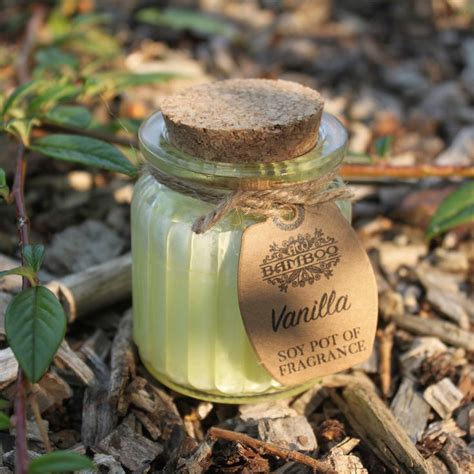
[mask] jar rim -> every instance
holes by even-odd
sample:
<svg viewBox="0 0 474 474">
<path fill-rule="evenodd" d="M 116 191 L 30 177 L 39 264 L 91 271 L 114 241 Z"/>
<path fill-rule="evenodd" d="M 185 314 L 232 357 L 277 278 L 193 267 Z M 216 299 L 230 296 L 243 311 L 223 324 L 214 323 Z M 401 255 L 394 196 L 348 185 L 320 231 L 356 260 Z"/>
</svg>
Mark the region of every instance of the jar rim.
<svg viewBox="0 0 474 474">
<path fill-rule="evenodd" d="M 320 124 L 318 140 L 314 148 L 300 156 L 282 161 L 258 163 L 235 163 L 212 161 L 192 156 L 174 147 L 169 141 L 167 134 L 165 122 L 161 112 L 156 112 L 143 122 L 138 132 L 139 144 L 141 152 L 148 164 L 171 176 L 188 181 L 192 181 L 213 187 L 231 189 L 258 189 L 261 182 L 265 181 L 267 187 L 279 187 L 285 184 L 295 183 L 315 179 L 334 170 L 343 160 L 347 145 L 347 131 L 338 119 L 329 113 L 324 112 Z"/>
</svg>

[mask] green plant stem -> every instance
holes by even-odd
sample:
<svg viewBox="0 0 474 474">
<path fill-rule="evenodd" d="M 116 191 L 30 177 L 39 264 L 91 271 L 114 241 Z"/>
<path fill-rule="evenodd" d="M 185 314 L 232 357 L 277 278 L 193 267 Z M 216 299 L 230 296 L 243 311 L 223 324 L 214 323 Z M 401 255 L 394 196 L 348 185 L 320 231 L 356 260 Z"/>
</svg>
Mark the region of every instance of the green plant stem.
<svg viewBox="0 0 474 474">
<path fill-rule="evenodd" d="M 26 431 L 26 404 L 25 383 L 23 371 L 19 368 L 16 384 L 15 411 L 16 443 L 16 467 L 15 472 L 18 474 L 27 474 L 28 459 Z M 21 249 L 29 243 L 29 221 L 27 216 L 24 198 L 24 186 L 26 170 L 25 153 L 25 146 L 21 142 L 18 147 L 17 159 L 12 194 L 15 204 L 17 219 L 17 226 Z M 22 289 L 30 287 L 29 279 L 22 277 Z"/>
</svg>

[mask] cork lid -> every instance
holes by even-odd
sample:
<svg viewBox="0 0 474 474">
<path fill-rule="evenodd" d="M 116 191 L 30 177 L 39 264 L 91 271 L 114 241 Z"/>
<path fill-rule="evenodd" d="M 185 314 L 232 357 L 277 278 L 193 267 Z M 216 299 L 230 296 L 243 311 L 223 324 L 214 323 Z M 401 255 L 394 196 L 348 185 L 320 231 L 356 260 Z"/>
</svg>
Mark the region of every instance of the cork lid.
<svg viewBox="0 0 474 474">
<path fill-rule="evenodd" d="M 270 162 L 286 160 L 302 155 L 314 147 L 317 141 L 323 106 L 323 99 L 317 91 L 293 82 L 278 80 L 254 79 L 232 79 L 198 85 L 164 99 L 161 108 L 167 128 L 169 139 L 174 146 L 187 153 L 203 159 L 224 162 Z"/>
</svg>

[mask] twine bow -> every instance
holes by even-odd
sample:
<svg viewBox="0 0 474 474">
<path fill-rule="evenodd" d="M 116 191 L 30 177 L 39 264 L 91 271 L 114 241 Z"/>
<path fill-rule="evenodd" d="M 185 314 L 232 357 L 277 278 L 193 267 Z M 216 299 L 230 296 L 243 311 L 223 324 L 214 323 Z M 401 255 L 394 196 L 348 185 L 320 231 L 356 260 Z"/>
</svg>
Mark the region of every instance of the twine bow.
<svg viewBox="0 0 474 474">
<path fill-rule="evenodd" d="M 205 233 L 233 210 L 238 209 L 244 213 L 265 217 L 281 216 L 282 212 L 287 212 L 299 205 L 303 205 L 307 207 L 312 207 L 325 203 L 343 199 L 351 199 L 354 195 L 344 186 L 331 189 L 330 184 L 337 175 L 337 169 L 315 179 L 287 185 L 277 188 L 267 188 L 255 190 L 236 190 L 228 194 L 211 189 L 192 181 L 188 181 L 168 175 L 156 168 L 148 165 L 147 170 L 156 180 L 173 190 L 215 205 L 214 209 L 207 214 L 197 218 L 192 225 L 192 230 L 197 234 Z"/>
</svg>

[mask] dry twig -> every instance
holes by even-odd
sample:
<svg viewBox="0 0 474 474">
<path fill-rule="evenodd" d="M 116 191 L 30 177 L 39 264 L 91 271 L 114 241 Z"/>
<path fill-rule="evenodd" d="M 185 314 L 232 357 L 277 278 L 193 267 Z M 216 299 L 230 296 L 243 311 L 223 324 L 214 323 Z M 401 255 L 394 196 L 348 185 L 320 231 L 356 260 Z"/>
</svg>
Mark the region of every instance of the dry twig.
<svg viewBox="0 0 474 474">
<path fill-rule="evenodd" d="M 234 432 L 215 427 L 211 427 L 207 434 L 212 438 L 240 443 L 250 447 L 258 451 L 278 457 L 282 459 L 296 462 L 307 466 L 311 468 L 316 472 L 331 474 L 335 474 L 335 471 L 327 464 L 296 451 L 290 450 L 265 442 L 252 438 L 249 436 L 242 433 Z"/>
<path fill-rule="evenodd" d="M 426 178 L 430 177 L 451 178 L 453 177 L 474 178 L 474 167 L 468 166 L 437 166 L 425 164 L 410 166 L 396 166 L 383 164 L 371 165 L 346 164 L 341 167 L 341 174 L 345 179 L 358 178 L 403 178 L 407 179 L 414 178 Z"/>
<path fill-rule="evenodd" d="M 380 368 L 379 366 L 380 373 L 381 389 L 384 397 L 388 397 L 390 393 L 391 383 L 392 357 L 393 341 L 395 326 L 392 322 L 387 328 L 379 332 L 380 348 Z"/>
<path fill-rule="evenodd" d="M 44 426 L 39 405 L 34 392 L 30 392 L 29 401 L 33 414 L 36 423 L 40 432 L 41 437 L 46 451 L 51 453 L 52 449 L 50 442 L 47 431 Z"/>
</svg>

